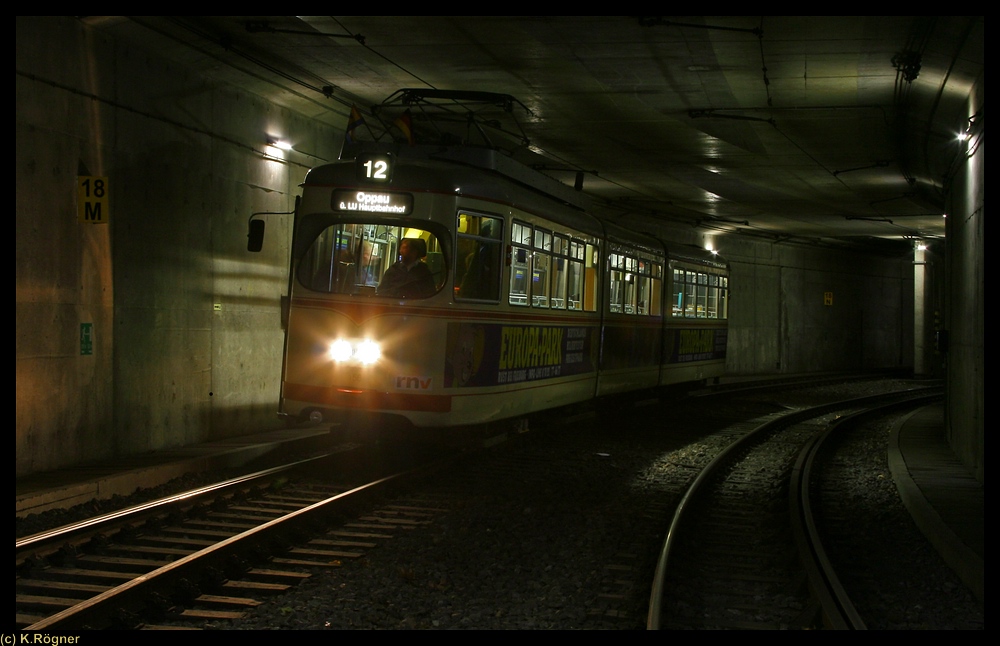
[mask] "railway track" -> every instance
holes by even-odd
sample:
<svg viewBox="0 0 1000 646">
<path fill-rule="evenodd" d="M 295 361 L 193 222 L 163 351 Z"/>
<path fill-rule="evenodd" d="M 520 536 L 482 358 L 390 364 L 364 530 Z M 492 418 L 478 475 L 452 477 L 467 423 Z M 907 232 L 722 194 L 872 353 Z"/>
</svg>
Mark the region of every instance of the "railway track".
<svg viewBox="0 0 1000 646">
<path fill-rule="evenodd" d="M 21 539 L 16 540 L 16 629 L 28 631 L 99 629 L 174 628 L 201 625 L 208 621 L 236 620 L 268 596 L 283 593 L 319 568 L 339 567 L 344 561 L 359 558 L 395 531 L 404 531 L 422 522 L 437 510 L 410 505 L 388 506 L 357 516 L 391 491 L 442 466 L 447 460 L 379 477 L 361 484 L 332 486 L 303 475 L 303 471 L 316 469 L 322 458 L 256 473 Z M 345 517 L 351 519 L 331 528 L 332 520 Z"/>
<path fill-rule="evenodd" d="M 694 481 L 679 504 L 659 558 L 647 622 L 647 628 L 810 629 L 823 628 L 856 629 L 865 628 L 825 552 L 813 516 L 811 481 L 814 466 L 828 439 L 843 425 L 901 406 L 916 406 L 941 395 L 939 390 L 886 394 L 829 404 L 782 415 L 740 438 L 713 460 Z M 839 419 L 850 410 L 851 418 Z"/>
<path fill-rule="evenodd" d="M 160 590 L 142 587 L 123 593 L 136 599 L 136 606 L 109 601 L 100 622 L 83 616 L 55 629 L 28 624 L 33 630 L 72 630 L 75 626 L 136 627 L 304 628 L 547 627 L 634 629 L 645 625 L 650 599 L 648 581 L 670 513 L 698 472 L 723 449 L 767 420 L 793 409 L 847 396 L 836 386 L 793 392 L 787 383 L 763 394 L 722 394 L 723 401 L 646 401 L 625 415 L 620 407 L 610 426 L 602 416 L 563 417 L 563 432 L 522 435 L 502 451 L 490 451 L 486 459 L 463 460 L 471 469 L 446 469 L 416 492 L 407 486 L 405 497 L 366 505 L 365 514 L 331 511 L 323 517 L 349 518 L 347 522 L 307 521 L 302 529 L 278 530 L 255 547 L 250 542 L 234 555 L 198 566 Z M 791 576 L 795 593 L 782 602 L 819 627 L 815 602 L 804 594 L 806 576 L 793 562 Z M 90 555 L 119 532 L 105 529 L 67 554 Z M 288 477 L 281 487 L 260 484 L 253 494 L 289 496 L 297 480 Z M 223 503 L 200 502 L 201 512 L 252 514 L 250 510 L 222 509 Z M 789 517 L 787 498 L 771 493 L 775 515 Z M 743 627 L 780 627 L 784 624 L 753 619 L 741 624 L 730 615 L 731 625 Z M 127 523 L 133 533 L 145 532 L 145 522 L 130 516 Z M 40 566 L 58 569 L 57 556 L 46 556 Z M 44 579 L 23 566 L 19 571 L 24 579 Z M 852 389 L 868 393 L 886 389 L 886 384 Z M 122 572 L 105 586 L 127 585 Z M 46 548 L 51 555 L 66 541 L 57 539 Z M 544 608 L 555 608 L 557 618 L 546 619 Z M 657 432 L 669 416 L 670 434 Z M 791 456 L 782 469 L 790 473 L 795 467 Z M 783 555 L 793 553 L 785 541 Z M 746 505 L 743 495 L 733 505 Z M 242 500 L 235 506 L 254 506 Z"/>
</svg>

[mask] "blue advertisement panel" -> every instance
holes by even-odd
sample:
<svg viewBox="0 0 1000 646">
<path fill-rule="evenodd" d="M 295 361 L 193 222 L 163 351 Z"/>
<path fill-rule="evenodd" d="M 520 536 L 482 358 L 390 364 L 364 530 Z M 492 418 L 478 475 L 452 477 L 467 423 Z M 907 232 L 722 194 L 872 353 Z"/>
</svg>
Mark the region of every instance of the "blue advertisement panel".
<svg viewBox="0 0 1000 646">
<path fill-rule="evenodd" d="M 544 326 L 465 323 L 449 323 L 445 372 L 445 387 L 482 387 L 533 381 L 581 374 L 594 371 L 594 328 L 581 326 Z"/>
<path fill-rule="evenodd" d="M 658 365 L 660 358 L 660 341 L 661 329 L 657 327 L 615 324 L 607 323 L 604 329 L 601 356 L 601 370 L 609 370 L 627 368 L 646 368 Z"/>
<path fill-rule="evenodd" d="M 725 359 L 728 331 L 724 328 L 702 328 L 700 329 L 671 329 L 666 332 L 666 351 L 667 363 L 682 363 L 698 361 Z"/>
</svg>

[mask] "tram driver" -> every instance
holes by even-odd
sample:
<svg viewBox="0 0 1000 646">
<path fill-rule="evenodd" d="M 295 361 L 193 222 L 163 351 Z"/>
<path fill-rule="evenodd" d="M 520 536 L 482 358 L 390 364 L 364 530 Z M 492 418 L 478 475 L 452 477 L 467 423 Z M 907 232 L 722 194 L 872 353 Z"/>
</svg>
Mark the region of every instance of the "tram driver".
<svg viewBox="0 0 1000 646">
<path fill-rule="evenodd" d="M 411 298 L 423 298 L 433 295 L 436 290 L 434 278 L 430 269 L 422 260 L 427 254 L 427 248 L 426 241 L 421 238 L 404 238 L 400 241 L 399 250 L 399 260 L 386 270 L 377 289 L 377 295 L 381 296 Z"/>
</svg>

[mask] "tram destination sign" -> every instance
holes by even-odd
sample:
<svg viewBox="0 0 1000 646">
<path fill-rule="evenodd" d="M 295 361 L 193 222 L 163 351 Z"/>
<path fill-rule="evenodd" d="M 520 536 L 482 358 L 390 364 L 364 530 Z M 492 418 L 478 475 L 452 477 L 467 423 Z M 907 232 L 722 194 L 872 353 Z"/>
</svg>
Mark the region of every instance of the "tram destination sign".
<svg viewBox="0 0 1000 646">
<path fill-rule="evenodd" d="M 395 166 L 395 158 L 393 154 L 389 153 L 383 154 L 367 154 L 359 155 L 356 160 L 356 171 L 357 179 L 362 182 L 371 182 L 384 185 L 392 182 L 392 176 Z"/>
<path fill-rule="evenodd" d="M 413 195 L 408 193 L 395 193 L 376 191 L 342 190 L 334 190 L 332 197 L 332 207 L 334 211 L 364 213 L 373 213 L 395 215 L 408 215 L 413 209 Z"/>
</svg>

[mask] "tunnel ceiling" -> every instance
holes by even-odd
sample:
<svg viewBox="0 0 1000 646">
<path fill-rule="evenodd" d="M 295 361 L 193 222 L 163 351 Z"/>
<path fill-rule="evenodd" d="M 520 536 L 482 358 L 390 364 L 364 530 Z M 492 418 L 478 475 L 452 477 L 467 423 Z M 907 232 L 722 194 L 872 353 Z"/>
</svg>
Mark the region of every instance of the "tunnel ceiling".
<svg viewBox="0 0 1000 646">
<path fill-rule="evenodd" d="M 390 99 L 401 88 L 490 92 L 510 95 L 515 152 L 570 185 L 583 170 L 583 190 L 608 205 L 623 223 L 639 227 L 659 220 L 723 232 L 856 246 L 899 246 L 912 239 L 944 237 L 944 189 L 966 146 L 956 138 L 961 131 L 982 129 L 983 114 L 970 119 L 967 101 L 972 85 L 983 78 L 984 17 L 843 16 L 707 17 L 444 17 L 229 16 L 223 17 L 86 17 L 85 21 L 130 43 L 155 51 L 207 76 L 240 87 L 333 126 L 344 127 L 354 104 L 372 125 L 396 107 Z M 418 107 L 412 107 L 417 138 L 430 137 Z M 372 137 L 399 137 L 399 130 L 375 128 Z M 298 149 L 309 151 L 310 141 L 292 142 Z"/>
</svg>

